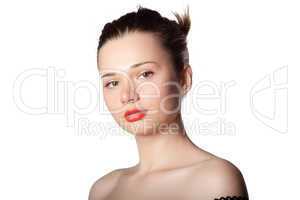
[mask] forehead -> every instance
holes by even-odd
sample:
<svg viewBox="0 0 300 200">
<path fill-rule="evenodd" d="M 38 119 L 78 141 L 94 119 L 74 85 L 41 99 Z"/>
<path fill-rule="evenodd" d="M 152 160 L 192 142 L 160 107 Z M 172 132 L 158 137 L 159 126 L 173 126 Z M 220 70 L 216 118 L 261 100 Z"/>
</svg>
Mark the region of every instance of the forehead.
<svg viewBox="0 0 300 200">
<path fill-rule="evenodd" d="M 101 48 L 99 52 L 99 67 L 100 71 L 111 70 L 126 70 L 130 65 L 146 61 L 153 61 L 161 65 L 169 65 L 169 56 L 165 49 L 161 45 L 157 37 L 153 33 L 137 32 L 132 32 L 122 36 L 118 38 L 107 41 Z"/>
</svg>

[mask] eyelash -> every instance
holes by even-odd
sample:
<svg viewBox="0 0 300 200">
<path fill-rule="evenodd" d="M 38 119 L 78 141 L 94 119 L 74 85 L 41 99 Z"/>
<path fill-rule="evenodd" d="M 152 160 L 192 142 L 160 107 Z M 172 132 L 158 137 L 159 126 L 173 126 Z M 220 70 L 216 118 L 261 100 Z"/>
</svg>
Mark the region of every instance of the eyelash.
<svg viewBox="0 0 300 200">
<path fill-rule="evenodd" d="M 146 71 L 140 74 L 150 73 L 149 72 L 152 74 L 151 76 L 155 73 L 151 71 Z"/>
<path fill-rule="evenodd" d="M 111 81 L 106 84 L 105 85 L 106 88 L 110 88 L 108 86 L 112 83 L 118 83 L 118 81 Z M 151 76 L 150 77 L 155 73 L 151 71 L 146 71 L 140 74 L 142 75 L 146 73 L 151 73 Z M 145 77 L 148 78 L 148 77 L 149 76 Z"/>
<path fill-rule="evenodd" d="M 116 83 L 118 81 L 111 81 L 106 84 L 105 85 L 106 88 L 110 88 L 108 86 L 112 83 Z"/>
</svg>

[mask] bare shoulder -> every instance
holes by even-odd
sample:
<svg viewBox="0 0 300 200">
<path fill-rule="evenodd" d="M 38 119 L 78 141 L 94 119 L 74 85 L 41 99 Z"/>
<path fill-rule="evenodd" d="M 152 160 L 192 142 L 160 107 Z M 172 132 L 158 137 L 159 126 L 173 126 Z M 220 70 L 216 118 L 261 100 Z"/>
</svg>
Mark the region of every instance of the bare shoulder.
<svg viewBox="0 0 300 200">
<path fill-rule="evenodd" d="M 105 198 L 110 192 L 114 187 L 118 180 L 121 173 L 123 169 L 116 169 L 106 174 L 94 182 L 91 187 L 89 192 L 89 196 L 88 199 L 91 200 L 100 200 Z"/>
<path fill-rule="evenodd" d="M 206 161 L 199 165 L 197 169 L 193 171 L 193 184 L 201 186 L 201 188 L 205 189 L 205 197 L 208 199 L 213 199 L 230 196 L 239 196 L 243 197 L 248 198 L 248 195 L 246 185 L 243 176 L 241 172 L 234 164 L 229 161 L 225 159 L 219 158 L 213 158 Z M 200 191 L 194 191 L 196 193 Z"/>
</svg>

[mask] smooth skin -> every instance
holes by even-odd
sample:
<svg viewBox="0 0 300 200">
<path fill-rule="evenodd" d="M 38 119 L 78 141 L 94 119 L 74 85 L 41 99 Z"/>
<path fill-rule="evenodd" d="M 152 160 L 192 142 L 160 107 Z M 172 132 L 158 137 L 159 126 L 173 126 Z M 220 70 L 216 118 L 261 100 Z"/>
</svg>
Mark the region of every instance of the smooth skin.
<svg viewBox="0 0 300 200">
<path fill-rule="evenodd" d="M 113 71 L 118 73 L 102 78 L 104 100 L 115 121 L 125 130 L 135 136 L 139 157 L 139 163 L 132 167 L 114 170 L 98 179 L 92 186 L 89 193 L 89 200 L 153 200 L 157 199 L 170 200 L 211 200 L 222 197 L 231 196 L 248 196 L 245 182 L 239 169 L 230 162 L 206 151 L 195 145 L 188 137 L 182 121 L 180 109 L 182 99 L 192 87 L 192 68 L 186 64 L 179 80 L 177 77 L 169 54 L 161 45 L 159 40 L 153 33 L 149 33 L 136 31 L 128 33 L 118 38 L 110 40 L 103 45 L 98 54 L 98 66 L 101 76 Z M 131 123 L 126 121 L 123 115 L 130 108 L 141 108 L 146 114 L 144 119 Z M 133 99 L 133 103 L 128 103 L 129 99 Z"/>
</svg>

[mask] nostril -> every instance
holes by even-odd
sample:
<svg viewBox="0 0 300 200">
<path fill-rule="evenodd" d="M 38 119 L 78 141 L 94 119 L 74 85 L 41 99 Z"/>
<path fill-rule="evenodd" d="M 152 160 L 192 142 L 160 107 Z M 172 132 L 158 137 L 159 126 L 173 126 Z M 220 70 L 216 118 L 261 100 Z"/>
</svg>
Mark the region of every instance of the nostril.
<svg viewBox="0 0 300 200">
<path fill-rule="evenodd" d="M 129 83 L 124 85 L 123 85 L 121 93 L 121 102 L 124 104 L 126 104 L 130 102 L 134 102 L 138 100 L 139 100 L 139 96 L 136 92 L 136 90 L 134 86 L 133 86 Z"/>
<path fill-rule="evenodd" d="M 121 102 L 124 104 L 133 103 L 139 100 L 140 99 L 138 94 L 136 93 L 135 93 L 131 96 L 132 95 L 127 95 L 127 94 L 122 96 Z"/>
</svg>

